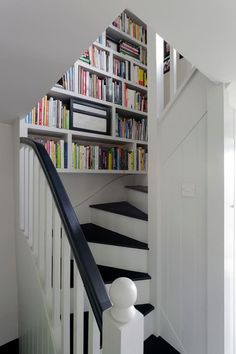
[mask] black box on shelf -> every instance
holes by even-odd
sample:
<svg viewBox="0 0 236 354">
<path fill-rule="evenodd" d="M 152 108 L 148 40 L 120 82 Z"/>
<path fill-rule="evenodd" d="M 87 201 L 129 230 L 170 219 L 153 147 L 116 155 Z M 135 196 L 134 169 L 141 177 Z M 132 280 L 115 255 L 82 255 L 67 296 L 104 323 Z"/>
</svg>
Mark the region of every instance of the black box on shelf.
<svg viewBox="0 0 236 354">
<path fill-rule="evenodd" d="M 79 131 L 92 133 L 96 134 L 111 135 L 111 108 L 106 106 L 94 103 L 86 102 L 84 100 L 76 99 L 70 99 L 70 129 Z"/>
</svg>

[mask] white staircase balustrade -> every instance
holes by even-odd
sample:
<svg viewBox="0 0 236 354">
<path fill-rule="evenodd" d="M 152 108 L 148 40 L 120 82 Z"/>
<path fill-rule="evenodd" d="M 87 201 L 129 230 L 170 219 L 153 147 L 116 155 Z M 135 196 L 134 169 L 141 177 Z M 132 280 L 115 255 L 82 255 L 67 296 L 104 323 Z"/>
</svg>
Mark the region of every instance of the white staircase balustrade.
<svg viewBox="0 0 236 354">
<path fill-rule="evenodd" d="M 33 332 L 33 323 L 26 324 L 27 329 L 20 339 L 21 354 L 31 354 L 31 344 L 34 343 L 38 354 L 70 354 L 72 347 L 74 354 L 83 354 L 86 340 L 88 340 L 88 354 L 143 354 L 144 326 L 143 315 L 134 308 L 137 297 L 137 288 L 131 280 L 126 278 L 120 278 L 114 281 L 110 288 L 110 301 L 106 289 L 75 214 L 63 212 L 63 203 L 73 210 L 62 184 L 45 149 L 41 145 L 23 137 L 20 152 L 20 227 L 22 231 L 24 242 L 31 255 L 31 259 L 34 277 L 38 279 L 39 289 L 36 289 L 42 298 L 43 308 L 41 315 L 45 324 L 43 329 L 52 344 L 47 346 L 44 342 L 43 336 L 38 337 L 37 332 Z M 89 311 L 88 338 L 84 341 L 85 323 L 84 318 L 85 308 L 84 294 L 87 293 L 90 302 Z M 53 177 L 59 186 L 59 190 L 52 185 Z M 84 275 L 89 269 L 93 269 L 92 274 Z M 60 200 L 59 192 L 60 188 L 64 197 Z M 100 340 L 103 331 L 103 341 Z M 85 255 L 79 248 L 84 249 Z M 40 154 L 46 154 L 43 158 Z M 94 281 L 94 272 L 96 276 Z"/>
<path fill-rule="evenodd" d="M 142 314 L 135 309 L 134 305 L 137 299 L 137 289 L 133 281 L 127 278 L 118 278 L 111 285 L 109 293 L 113 306 L 112 308 L 105 311 L 103 315 L 103 354 L 143 354 L 144 332 L 144 319 Z"/>
</svg>

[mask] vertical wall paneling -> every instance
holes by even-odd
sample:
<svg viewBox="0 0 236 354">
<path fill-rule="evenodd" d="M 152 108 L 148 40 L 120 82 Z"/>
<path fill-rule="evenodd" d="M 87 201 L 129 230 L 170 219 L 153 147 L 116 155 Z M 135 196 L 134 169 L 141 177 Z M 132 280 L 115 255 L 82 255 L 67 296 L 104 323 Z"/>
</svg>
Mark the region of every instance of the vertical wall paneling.
<svg viewBox="0 0 236 354">
<path fill-rule="evenodd" d="M 45 198 L 46 194 L 45 195 L 46 189 L 46 181 L 43 170 L 41 169 L 40 168 L 39 181 L 39 211 L 38 209 L 39 217 L 39 269 L 43 280 L 45 265 L 45 226 L 46 222 L 45 218 L 46 214 L 46 202 Z"/>
<path fill-rule="evenodd" d="M 38 159 L 36 155 L 34 155 L 34 182 L 33 187 L 34 191 L 33 206 L 33 251 L 36 257 L 37 260 L 38 258 L 38 254 L 39 234 L 39 212 L 38 214 L 39 208 L 39 164 Z"/>
<path fill-rule="evenodd" d="M 61 264 L 60 266 L 61 258 L 61 220 L 55 205 L 53 203 L 53 316 L 54 328 L 57 333 L 58 337 L 58 343 L 60 340 L 60 274 Z"/>
<path fill-rule="evenodd" d="M 70 263 L 71 257 L 70 246 L 66 235 L 63 228 L 62 230 L 62 287 L 61 285 L 62 291 L 62 313 L 61 317 L 62 321 L 62 353 L 70 353 Z"/>
<path fill-rule="evenodd" d="M 24 192 L 24 232 L 26 237 L 28 237 L 29 221 L 29 156 L 29 149 L 30 148 L 26 147 L 24 149 L 24 164 L 25 172 L 24 179 L 25 177 Z"/>
<path fill-rule="evenodd" d="M 19 224 L 20 230 L 24 230 L 24 194 L 25 196 L 24 187 L 24 170 L 25 172 L 24 165 L 24 147 L 21 147 L 19 153 Z"/>
<path fill-rule="evenodd" d="M 47 186 L 46 189 L 46 238 L 45 245 L 46 243 L 45 258 L 46 256 L 45 263 L 45 286 L 48 305 L 51 310 L 52 306 L 52 255 L 52 217 L 53 219 L 52 210 L 52 195 L 49 186 Z"/>
<path fill-rule="evenodd" d="M 32 248 L 33 238 L 33 197 L 34 191 L 33 187 L 34 171 L 33 160 L 34 154 L 32 149 L 30 149 L 29 154 L 29 243 Z"/>
</svg>

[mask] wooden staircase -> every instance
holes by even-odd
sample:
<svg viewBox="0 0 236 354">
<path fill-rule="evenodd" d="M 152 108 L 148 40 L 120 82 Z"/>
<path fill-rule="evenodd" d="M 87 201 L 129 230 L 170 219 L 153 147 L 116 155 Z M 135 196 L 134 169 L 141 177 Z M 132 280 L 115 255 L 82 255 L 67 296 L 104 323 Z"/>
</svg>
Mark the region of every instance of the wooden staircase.
<svg viewBox="0 0 236 354">
<path fill-rule="evenodd" d="M 91 223 L 83 224 L 82 228 L 90 247 L 102 277 L 107 289 L 114 280 L 120 277 L 127 277 L 134 281 L 138 289 L 138 298 L 136 308 L 145 316 L 144 354 L 152 354 L 157 353 L 164 354 L 179 353 L 162 338 L 153 335 L 153 317 L 155 308 L 150 302 L 149 290 L 151 278 L 147 271 L 148 265 L 148 254 L 147 231 L 148 214 L 142 210 L 146 210 L 148 188 L 145 186 L 126 186 L 129 193 L 128 198 L 129 202 L 125 201 L 91 205 Z M 127 229 L 127 233 L 123 232 Z"/>
</svg>

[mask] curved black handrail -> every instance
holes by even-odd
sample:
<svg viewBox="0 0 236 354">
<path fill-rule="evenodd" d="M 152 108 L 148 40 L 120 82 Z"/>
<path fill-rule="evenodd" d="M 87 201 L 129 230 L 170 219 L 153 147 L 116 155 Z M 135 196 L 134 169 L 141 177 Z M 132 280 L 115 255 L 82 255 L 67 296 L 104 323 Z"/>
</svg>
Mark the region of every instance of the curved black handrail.
<svg viewBox="0 0 236 354">
<path fill-rule="evenodd" d="M 102 315 L 105 310 L 111 307 L 111 303 L 106 291 L 105 286 L 99 271 L 82 230 L 78 219 L 62 182 L 46 150 L 43 145 L 29 138 L 20 138 L 21 143 L 29 146 L 33 149 L 37 156 L 49 185 L 66 233 L 74 256 L 75 261 L 79 270 L 86 292 L 100 331 L 102 334 Z"/>
</svg>

